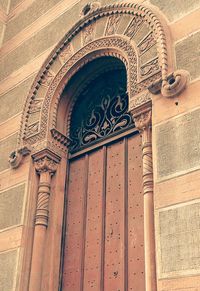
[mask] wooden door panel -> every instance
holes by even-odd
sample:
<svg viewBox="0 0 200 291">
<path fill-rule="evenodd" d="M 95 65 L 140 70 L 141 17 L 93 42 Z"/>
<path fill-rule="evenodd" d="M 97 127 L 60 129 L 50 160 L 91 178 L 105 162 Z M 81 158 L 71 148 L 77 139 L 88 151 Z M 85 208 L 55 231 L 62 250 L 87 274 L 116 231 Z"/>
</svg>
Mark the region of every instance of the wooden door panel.
<svg viewBox="0 0 200 291">
<path fill-rule="evenodd" d="M 124 141 L 121 141 L 107 147 L 107 167 L 106 190 L 106 215 L 105 230 L 106 234 L 105 247 L 104 291 L 117 290 L 124 291 L 124 254 L 125 250 L 124 233 L 124 170 Z"/>
<path fill-rule="evenodd" d="M 64 268 L 63 275 L 63 291 L 145 291 L 144 264 L 143 209 L 142 176 L 142 160 L 141 139 L 139 135 L 134 135 L 114 142 L 95 151 L 86 153 L 80 157 L 70 161 L 69 180 L 67 194 L 68 198 L 67 213 L 67 226 L 65 246 Z"/>
<path fill-rule="evenodd" d="M 143 217 L 143 203 L 142 180 L 142 170 L 141 139 L 139 135 L 129 137 L 128 142 L 128 211 L 128 274 L 128 286 L 130 291 L 145 291 L 144 263 L 144 250 Z"/>
<path fill-rule="evenodd" d="M 67 218 L 66 239 L 64 267 L 63 279 L 63 290 L 72 290 L 76 291 L 80 290 L 82 282 L 82 268 L 83 246 L 85 210 L 86 183 L 87 163 L 87 157 L 82 157 L 70 163 L 70 174 L 68 184 L 68 195 Z"/>
<path fill-rule="evenodd" d="M 85 245 L 84 272 L 84 286 L 83 290 L 100 291 L 101 281 L 101 277 L 103 265 L 102 255 L 103 249 L 102 247 L 104 243 L 103 240 L 103 231 L 102 227 L 104 223 L 104 213 L 103 215 L 105 201 L 104 200 L 105 193 L 104 192 L 104 149 L 102 148 L 99 150 L 94 152 L 89 155 L 88 178 L 87 201 L 87 215 L 86 222 Z"/>
</svg>

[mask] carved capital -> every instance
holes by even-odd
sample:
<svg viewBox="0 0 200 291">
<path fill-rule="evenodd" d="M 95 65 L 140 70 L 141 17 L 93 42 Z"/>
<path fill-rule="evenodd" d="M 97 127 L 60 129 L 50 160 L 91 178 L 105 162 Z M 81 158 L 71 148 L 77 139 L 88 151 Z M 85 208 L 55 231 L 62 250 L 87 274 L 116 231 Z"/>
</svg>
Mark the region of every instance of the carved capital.
<svg viewBox="0 0 200 291">
<path fill-rule="evenodd" d="M 11 168 L 15 169 L 19 167 L 24 157 L 30 154 L 31 150 L 30 146 L 25 146 L 23 147 L 18 149 L 13 151 L 13 153 L 12 151 L 9 157 L 9 162 L 11 166 Z"/>
<path fill-rule="evenodd" d="M 145 111 L 147 112 L 143 112 L 139 115 L 134 117 L 134 120 L 136 128 L 137 128 L 141 131 L 147 128 L 151 125 L 151 111 Z"/>
<path fill-rule="evenodd" d="M 46 157 L 44 157 L 40 159 L 35 162 L 35 168 L 37 172 L 37 173 L 48 172 L 51 174 L 54 174 L 56 172 L 57 164 L 57 163 L 48 157 L 44 156 Z"/>
<path fill-rule="evenodd" d="M 132 116 L 135 123 L 136 128 L 140 131 L 145 131 L 143 130 L 147 129 L 151 127 L 151 118 L 152 114 L 151 105 L 151 101 L 148 102 L 142 105 L 137 107 L 132 110 L 131 111 Z"/>
<path fill-rule="evenodd" d="M 50 196 L 51 182 L 51 178 L 53 174 L 55 174 L 57 167 L 58 162 L 59 163 L 60 159 L 61 158 L 54 153 L 49 150 L 45 149 L 40 152 L 37 153 L 32 156 L 35 163 L 35 167 L 36 171 L 40 176 L 39 184 L 38 187 L 37 208 L 36 210 L 35 225 L 40 225 L 46 227 L 48 226 L 49 212 L 49 202 Z"/>
<path fill-rule="evenodd" d="M 46 149 L 36 153 L 32 156 L 35 163 L 35 168 L 37 173 L 40 174 L 44 172 L 50 172 L 48 173 L 52 175 L 56 172 L 57 165 L 60 161 L 61 158 L 59 156 L 47 149 Z"/>
</svg>

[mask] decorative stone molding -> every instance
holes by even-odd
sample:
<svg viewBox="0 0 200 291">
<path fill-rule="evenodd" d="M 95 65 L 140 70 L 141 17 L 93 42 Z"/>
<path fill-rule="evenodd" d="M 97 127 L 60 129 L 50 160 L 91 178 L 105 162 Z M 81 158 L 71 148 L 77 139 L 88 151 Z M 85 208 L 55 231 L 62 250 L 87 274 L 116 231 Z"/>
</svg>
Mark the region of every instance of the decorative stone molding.
<svg viewBox="0 0 200 291">
<path fill-rule="evenodd" d="M 9 157 L 9 161 L 11 168 L 15 169 L 19 167 L 20 163 L 21 164 L 24 157 L 30 154 L 31 150 L 31 147 L 29 146 L 25 146 L 19 149 L 15 150 L 12 152 L 11 153 Z"/>
<path fill-rule="evenodd" d="M 164 80 L 162 84 L 161 90 L 161 94 L 165 97 L 170 98 L 175 97 L 181 94 L 182 92 L 186 87 L 189 81 L 189 74 L 187 71 L 183 70 L 177 70 L 169 76 L 168 76 L 167 80 Z"/>
<path fill-rule="evenodd" d="M 116 33 L 120 20 L 122 16 L 123 15 L 117 14 L 113 14 L 115 15 L 111 15 L 108 19 L 106 28 L 105 33 L 105 35 L 112 35 Z"/>
<path fill-rule="evenodd" d="M 148 129 L 150 127 L 151 123 L 151 110 L 148 109 L 150 108 L 145 108 L 145 109 L 141 111 L 137 116 L 136 112 L 134 115 L 133 113 L 135 125 L 139 130 L 139 131 L 143 131 Z"/>
<path fill-rule="evenodd" d="M 36 78 L 28 97 L 24 108 L 18 142 L 18 146 L 38 143 L 46 137 L 51 128 L 55 128 L 58 104 L 60 96 L 69 79 L 88 62 L 98 57 L 106 55 L 111 55 L 121 59 L 127 68 L 128 90 L 130 101 L 154 82 L 159 79 L 166 80 L 168 73 L 168 55 L 165 34 L 165 28 L 159 19 L 149 7 L 136 3 L 118 3 L 111 5 L 100 7 L 99 3 L 94 2 L 86 5 L 84 9 L 84 15 L 60 42 L 47 60 Z M 75 48 L 72 41 L 80 31 L 84 36 L 83 48 Z M 106 25 L 102 35 L 96 36 L 95 31 L 100 17 Z M 135 41 L 135 30 L 144 27 L 147 32 L 141 41 Z M 122 32 L 118 32 L 120 21 L 129 14 L 130 20 Z M 91 27 L 94 27 L 94 39 L 87 36 Z M 152 54 L 153 57 L 149 58 L 149 52 L 153 47 Z M 49 116 L 52 116 L 53 120 L 47 120 Z M 31 120 L 36 120 L 33 124 Z M 54 113 L 50 113 L 53 109 Z M 51 101 L 55 98 L 54 102 Z"/>
<path fill-rule="evenodd" d="M 101 7 L 101 3 L 97 1 L 95 2 L 90 3 L 90 2 L 85 5 L 82 10 L 80 14 L 81 17 L 83 17 L 87 15 L 87 14 L 92 12 Z"/>
<path fill-rule="evenodd" d="M 152 158 L 152 154 L 151 133 L 151 118 L 152 114 L 151 105 L 151 101 L 149 101 L 149 102 L 142 105 L 131 111 L 135 124 L 136 128 L 141 132 L 142 136 L 142 140 L 143 160 L 143 191 L 144 195 L 153 192 L 153 173 Z"/>
<path fill-rule="evenodd" d="M 67 137 L 58 131 L 57 129 L 53 128 L 52 130 L 51 128 L 51 133 L 53 138 L 61 144 L 66 147 L 68 146 L 70 142 L 70 138 L 68 137 Z"/>
<path fill-rule="evenodd" d="M 57 165 L 60 161 L 60 157 L 53 153 L 48 150 L 44 150 L 34 155 L 32 155 L 35 166 L 36 171 L 40 177 L 40 179 L 38 189 L 38 194 L 37 205 L 36 214 L 35 225 L 42 225 L 46 227 L 48 226 L 48 219 L 49 213 L 48 209 L 50 194 L 51 177 L 55 174 L 57 167 Z"/>
<path fill-rule="evenodd" d="M 162 79 L 157 80 L 157 81 L 152 83 L 148 88 L 149 91 L 153 94 L 157 94 L 161 93 L 164 97 L 170 98 L 175 97 L 181 94 L 188 84 L 189 82 L 189 72 L 188 72 L 184 70 L 178 70 L 168 75 L 166 80 L 163 81 Z"/>
</svg>

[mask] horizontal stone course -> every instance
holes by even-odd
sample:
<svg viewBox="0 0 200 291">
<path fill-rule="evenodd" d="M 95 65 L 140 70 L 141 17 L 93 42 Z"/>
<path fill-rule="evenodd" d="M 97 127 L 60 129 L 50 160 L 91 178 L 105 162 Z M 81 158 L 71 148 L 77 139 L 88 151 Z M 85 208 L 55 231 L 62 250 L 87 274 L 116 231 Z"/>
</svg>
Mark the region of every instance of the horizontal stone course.
<svg viewBox="0 0 200 291">
<path fill-rule="evenodd" d="M 174 21 L 182 17 L 186 14 L 195 9 L 200 7 L 200 1 L 198 0 L 167 0 L 169 1 L 163 0 L 150 0 L 151 3 L 159 8 L 166 16 L 170 21 Z"/>
<path fill-rule="evenodd" d="M 24 1 L 22 0 L 11 0 L 10 3 L 10 10 L 14 9 L 14 8 L 22 2 Z"/>
<path fill-rule="evenodd" d="M 14 249 L 15 248 L 20 247 L 22 239 L 23 226 L 17 226 L 19 227 L 14 227 L 0 232 L 0 252 L 6 251 L 10 249 Z"/>
<path fill-rule="evenodd" d="M 0 9 L 4 10 L 6 13 L 8 6 L 9 0 L 0 0 Z"/>
<path fill-rule="evenodd" d="M 17 289 L 15 289 L 16 281 L 17 264 L 18 258 L 18 249 L 17 249 L 7 252 L 0 253 L 0 271 L 1 269 L 0 276 L 0 290 L 3 291 L 12 291 Z"/>
<path fill-rule="evenodd" d="M 18 69 L 24 65 L 28 62 L 33 59 L 53 45 L 56 45 L 61 38 L 66 34 L 70 27 L 74 24 L 77 19 L 79 11 L 78 6 L 76 5 L 70 10 L 65 13 L 57 19 L 52 22 L 46 27 L 41 30 L 40 31 L 17 48 L 0 61 L 0 80 L 4 79 L 14 71 Z M 70 14 L 71 17 L 69 17 L 69 12 Z"/>
<path fill-rule="evenodd" d="M 0 96 L 0 105 L 1 103 L 0 110 L 0 123 L 4 122 L 5 121 L 23 110 L 23 107 L 27 96 L 32 84 L 35 77 L 35 75 L 34 75 L 24 81 L 16 87 L 4 94 Z"/>
<path fill-rule="evenodd" d="M 0 62 L 0 80 L 4 79 L 15 71 L 19 69 L 24 65 L 38 56 L 50 47 L 56 45 L 69 30 L 80 18 L 80 12 L 82 8 L 87 2 L 86 0 L 82 0 L 67 11 L 58 18 L 50 23 L 50 24 L 42 29 L 36 34 L 22 44 L 3 58 Z M 112 3 L 112 0 L 111 0 L 106 4 Z"/>
<path fill-rule="evenodd" d="M 8 22 L 5 33 L 4 38 L 4 42 L 5 42 L 27 26 L 29 25 L 45 13 L 51 8 L 62 0 L 58 1 L 59 0 L 50 0 L 46 1 L 36 0 L 37 1 L 33 1 L 32 5 L 31 5 L 25 10 L 12 20 Z M 16 2 L 18 1 L 13 1 Z M 14 7 L 14 2 L 13 5 Z"/>
<path fill-rule="evenodd" d="M 20 225 L 22 222 L 23 211 L 23 207 L 25 188 L 25 184 L 22 184 L 8 190 L 6 190 L 2 192 L 0 192 L 0 230 L 8 228 L 13 226 Z"/>
<path fill-rule="evenodd" d="M 0 172 L 9 168 L 10 166 L 9 161 L 8 163 L 9 156 L 12 151 L 16 149 L 17 141 L 17 132 L 9 137 L 0 141 Z"/>
<path fill-rule="evenodd" d="M 198 126 L 197 126 L 200 122 L 200 110 L 198 107 L 197 109 L 172 119 L 157 126 L 156 125 L 155 132 L 156 142 L 155 146 L 156 148 L 157 170 L 157 177 L 158 181 L 162 180 L 183 174 L 191 171 L 200 168 L 200 150 L 199 146 L 200 142 L 200 134 Z"/>
<path fill-rule="evenodd" d="M 176 60 L 177 68 L 182 69 L 188 70 L 192 79 L 198 78 L 200 75 L 200 65 L 199 67 L 200 61 L 200 31 L 192 35 L 177 43 L 175 47 L 176 55 Z"/>
<path fill-rule="evenodd" d="M 33 22 L 46 13 L 52 8 L 61 2 L 63 1 L 61 0 L 49 0 L 47 1 L 35 0 L 29 7 L 12 20 L 12 19 L 8 22 L 5 33 L 3 42 L 7 41 L 14 36 L 19 32 L 25 28 L 33 23 Z M 77 4 L 79 8 L 79 13 L 81 9 L 88 1 L 84 0 L 83 0 L 76 1 L 80 2 Z M 103 6 L 104 5 L 111 3 L 115 3 L 117 1 L 111 0 L 107 1 L 101 1 Z M 11 10 L 16 4 L 17 0 L 13 0 L 13 4 L 11 1 Z M 71 1 L 68 1 L 68 5 L 70 8 L 71 4 Z M 77 16 L 75 20 L 78 20 Z M 70 15 L 70 11 L 69 14 L 67 15 Z"/>
<path fill-rule="evenodd" d="M 1 45 L 3 37 L 3 33 L 4 29 L 3 31 L 4 25 L 1 21 L 0 23 L 0 48 L 1 46 Z"/>
<path fill-rule="evenodd" d="M 161 253 L 159 270 L 160 278 L 165 278 L 175 274 L 177 275 L 196 274 L 200 273 L 200 251 L 199 247 L 200 241 L 200 226 L 199 222 L 200 216 L 200 202 L 193 203 L 180 205 L 163 210 L 159 212 L 159 225 L 160 251 Z"/>
</svg>

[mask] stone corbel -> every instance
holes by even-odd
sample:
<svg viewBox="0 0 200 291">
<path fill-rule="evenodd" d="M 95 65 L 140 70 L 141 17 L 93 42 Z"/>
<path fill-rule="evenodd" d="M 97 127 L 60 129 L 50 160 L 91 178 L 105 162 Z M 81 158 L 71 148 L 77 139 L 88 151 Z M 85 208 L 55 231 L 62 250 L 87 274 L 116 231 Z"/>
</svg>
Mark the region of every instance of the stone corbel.
<svg viewBox="0 0 200 291">
<path fill-rule="evenodd" d="M 153 94 L 157 94 L 161 93 L 164 97 L 169 98 L 175 97 L 181 94 L 185 89 L 189 82 L 189 74 L 187 71 L 183 70 L 178 70 L 174 72 L 167 76 L 168 77 L 164 80 L 161 79 L 156 82 L 155 82 L 148 87 L 148 90 Z"/>
<path fill-rule="evenodd" d="M 12 152 L 11 153 L 9 157 L 9 161 L 11 168 L 15 169 L 19 167 L 22 162 L 23 158 L 31 153 L 31 147 L 29 146 L 24 146 L 24 147 L 17 149 Z"/>
</svg>

